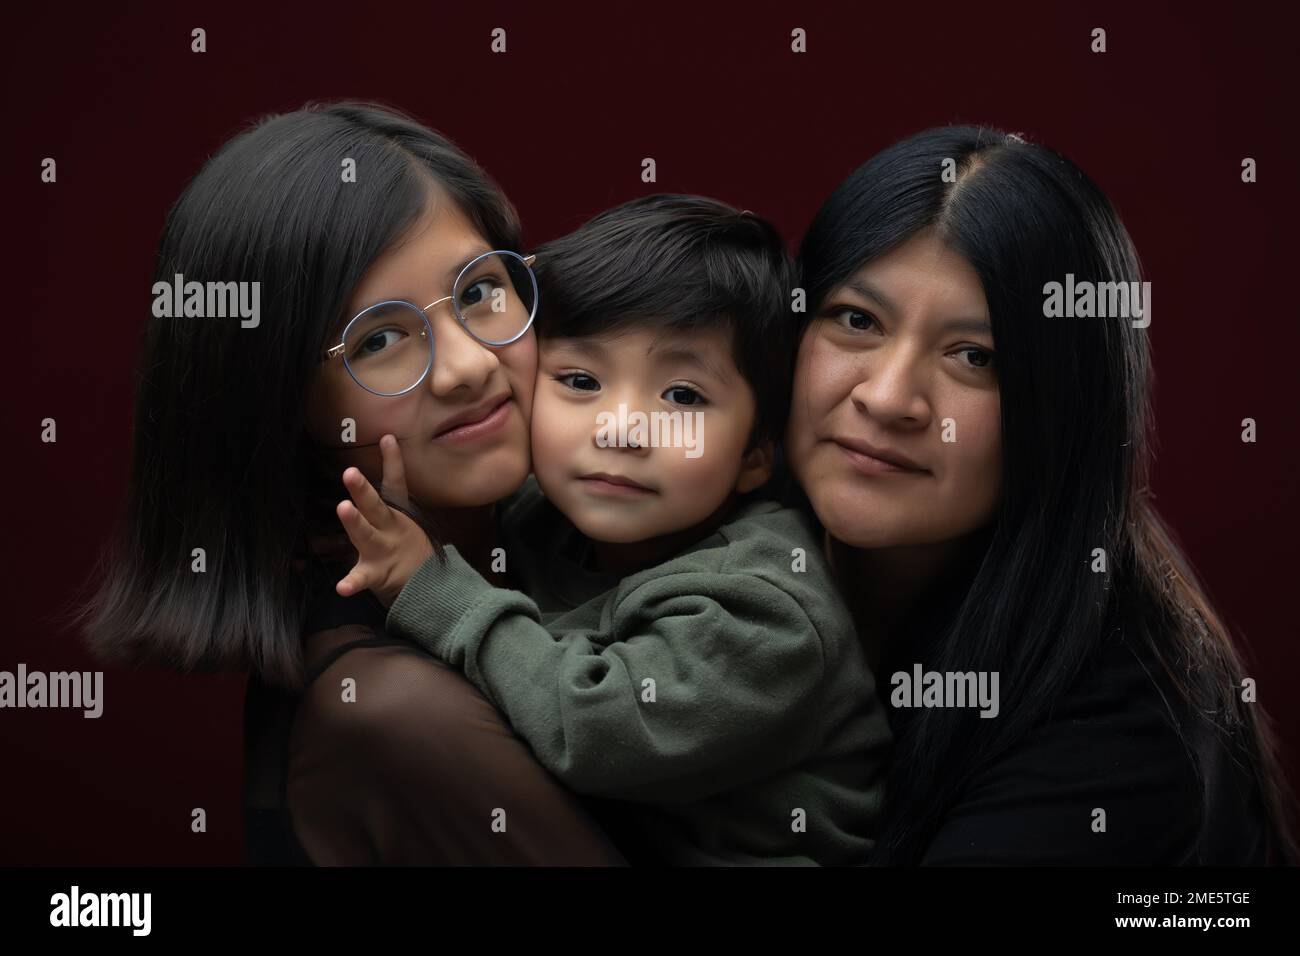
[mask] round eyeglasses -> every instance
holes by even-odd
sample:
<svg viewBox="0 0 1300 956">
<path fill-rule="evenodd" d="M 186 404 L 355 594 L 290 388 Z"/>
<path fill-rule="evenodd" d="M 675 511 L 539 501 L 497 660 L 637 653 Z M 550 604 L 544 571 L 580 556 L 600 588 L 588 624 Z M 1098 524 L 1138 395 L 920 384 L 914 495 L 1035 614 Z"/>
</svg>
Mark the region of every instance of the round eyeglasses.
<svg viewBox="0 0 1300 956">
<path fill-rule="evenodd" d="M 423 382 L 434 363 L 434 343 L 428 311 L 448 300 L 461 327 L 478 342 L 489 347 L 503 347 L 521 338 L 529 329 L 536 315 L 538 292 L 536 279 L 531 267 L 536 256 L 524 257 L 513 251 L 495 250 L 476 256 L 459 271 L 451 294 L 422 307 L 403 300 L 388 300 L 369 306 L 349 321 L 339 343 L 325 351 L 324 360 L 341 357 L 348 372 L 359 386 L 379 396 L 396 396 L 411 391 Z"/>
</svg>

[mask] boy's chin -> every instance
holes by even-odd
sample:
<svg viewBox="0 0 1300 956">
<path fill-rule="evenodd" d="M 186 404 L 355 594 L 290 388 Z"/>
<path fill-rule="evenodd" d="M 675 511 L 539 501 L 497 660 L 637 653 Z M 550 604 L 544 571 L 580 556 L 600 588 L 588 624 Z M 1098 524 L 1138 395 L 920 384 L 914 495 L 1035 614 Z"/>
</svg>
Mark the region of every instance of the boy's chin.
<svg viewBox="0 0 1300 956">
<path fill-rule="evenodd" d="M 565 515 L 583 535 L 595 541 L 612 545 L 631 545 L 650 541 L 685 531 L 696 526 L 692 523 L 682 524 L 680 520 L 673 521 L 670 516 L 645 513 L 632 516 L 602 513 L 581 509 L 575 513 Z"/>
<path fill-rule="evenodd" d="M 641 515 L 633 520 L 615 515 L 603 514 L 594 514 L 584 509 L 575 514 L 566 515 L 583 535 L 590 539 L 604 543 L 617 545 L 634 544 L 651 539 L 665 533 L 656 526 L 652 516 Z"/>
</svg>

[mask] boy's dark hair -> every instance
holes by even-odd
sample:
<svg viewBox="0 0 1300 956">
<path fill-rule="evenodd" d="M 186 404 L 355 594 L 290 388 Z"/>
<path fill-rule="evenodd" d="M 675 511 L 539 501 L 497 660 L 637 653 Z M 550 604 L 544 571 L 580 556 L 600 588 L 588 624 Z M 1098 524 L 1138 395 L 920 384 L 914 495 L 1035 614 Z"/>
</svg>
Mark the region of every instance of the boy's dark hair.
<svg viewBox="0 0 1300 956">
<path fill-rule="evenodd" d="M 661 194 L 633 200 L 602 212 L 571 233 L 537 248 L 536 272 L 540 295 L 536 326 L 539 335 L 550 338 L 576 338 L 622 331 L 637 325 L 681 332 L 723 325 L 731 330 L 735 363 L 753 391 L 757 412 L 750 447 L 767 437 L 779 442 L 788 410 L 795 326 L 788 314 L 793 274 L 791 259 L 779 231 L 766 220 L 707 197 Z"/>
</svg>

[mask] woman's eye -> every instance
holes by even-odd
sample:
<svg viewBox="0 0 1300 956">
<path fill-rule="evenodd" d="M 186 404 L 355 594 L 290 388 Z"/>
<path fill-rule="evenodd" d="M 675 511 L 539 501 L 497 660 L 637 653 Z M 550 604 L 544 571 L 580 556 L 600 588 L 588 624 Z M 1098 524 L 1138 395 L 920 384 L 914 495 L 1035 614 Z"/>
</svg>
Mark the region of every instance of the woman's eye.
<svg viewBox="0 0 1300 956">
<path fill-rule="evenodd" d="M 389 348 L 406 335 L 404 331 L 394 328 L 377 331 L 366 337 L 361 343 L 353 355 L 353 359 L 377 354 Z"/>
<path fill-rule="evenodd" d="M 675 404 L 690 406 L 706 404 L 706 400 L 697 390 L 688 386 L 678 385 L 667 388 L 661 397 Z"/>
<path fill-rule="evenodd" d="M 851 332 L 869 331 L 876 322 L 875 317 L 869 313 L 853 308 L 846 307 L 839 309 L 832 313 L 831 318 L 839 327 Z"/>
<path fill-rule="evenodd" d="M 583 391 L 597 391 L 600 387 L 599 382 L 592 376 L 585 373 L 574 372 L 572 373 L 565 373 L 554 376 L 555 380 L 573 389 Z"/>
<path fill-rule="evenodd" d="M 993 367 L 994 354 L 989 350 L 977 347 L 968 347 L 959 350 L 956 354 L 966 356 L 966 363 L 970 368 L 979 369 L 987 369 Z"/>
</svg>

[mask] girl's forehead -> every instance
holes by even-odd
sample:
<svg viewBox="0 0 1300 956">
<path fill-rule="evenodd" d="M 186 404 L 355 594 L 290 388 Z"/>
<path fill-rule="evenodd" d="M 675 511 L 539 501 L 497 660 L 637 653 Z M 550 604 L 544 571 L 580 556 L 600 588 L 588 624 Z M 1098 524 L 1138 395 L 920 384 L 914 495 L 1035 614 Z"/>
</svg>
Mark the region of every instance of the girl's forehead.
<svg viewBox="0 0 1300 956">
<path fill-rule="evenodd" d="M 407 299 L 419 305 L 449 293 L 457 275 L 468 261 L 489 249 L 489 245 L 455 202 L 448 197 L 435 195 L 431 197 L 416 221 L 371 263 L 354 290 L 349 302 L 350 311 L 355 312 L 374 302 L 390 299 Z"/>
</svg>

